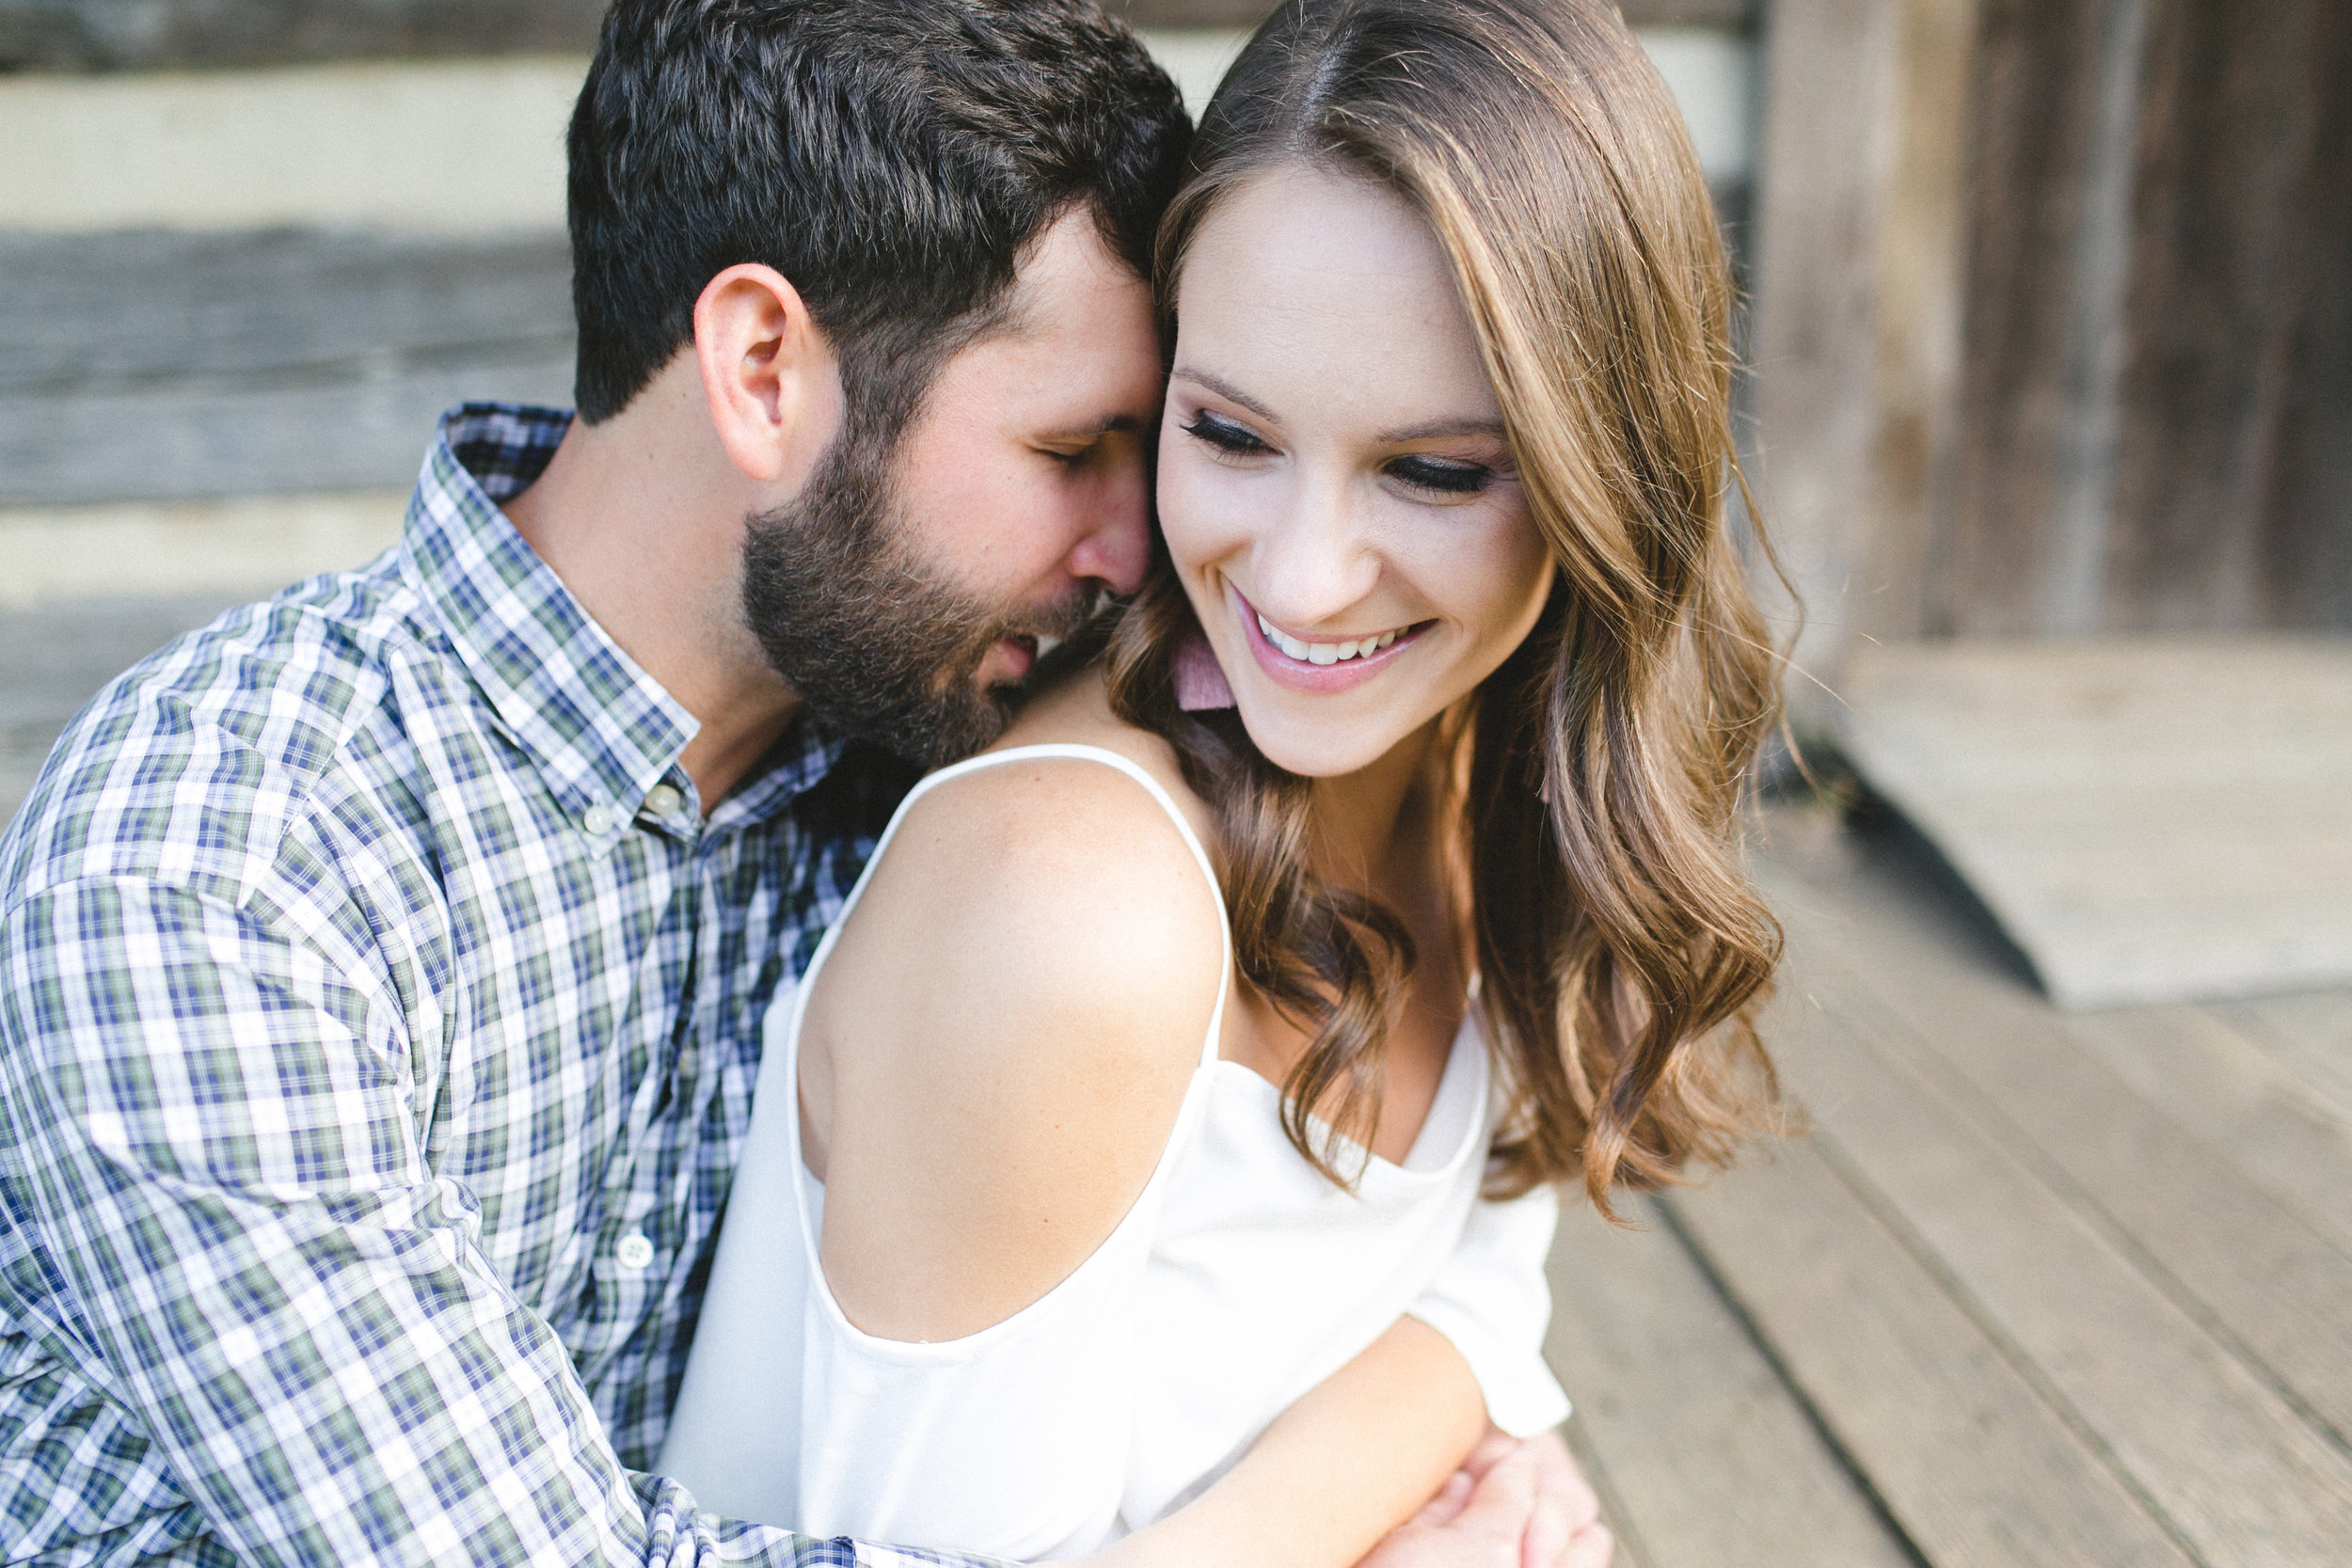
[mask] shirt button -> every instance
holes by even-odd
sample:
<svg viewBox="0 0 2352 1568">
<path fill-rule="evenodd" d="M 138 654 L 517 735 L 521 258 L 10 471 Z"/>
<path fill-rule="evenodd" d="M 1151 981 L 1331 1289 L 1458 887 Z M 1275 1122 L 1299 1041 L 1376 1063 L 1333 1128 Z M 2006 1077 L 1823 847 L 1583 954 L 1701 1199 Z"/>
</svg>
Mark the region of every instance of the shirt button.
<svg viewBox="0 0 2352 1568">
<path fill-rule="evenodd" d="M 585 832 L 592 836 L 600 836 L 610 832 L 614 825 L 614 815 L 609 808 L 601 803 L 587 808 L 580 820 L 580 826 Z"/>
<path fill-rule="evenodd" d="M 644 803 L 644 813 L 656 818 L 665 817 L 678 811 L 684 804 L 685 799 L 681 791 L 667 783 L 655 784 L 646 794 Z"/>
<path fill-rule="evenodd" d="M 655 1250 L 651 1242 L 644 1234 L 632 1233 L 619 1240 L 615 1252 L 615 1259 L 621 1268 L 632 1272 L 643 1271 L 653 1261 Z"/>
</svg>

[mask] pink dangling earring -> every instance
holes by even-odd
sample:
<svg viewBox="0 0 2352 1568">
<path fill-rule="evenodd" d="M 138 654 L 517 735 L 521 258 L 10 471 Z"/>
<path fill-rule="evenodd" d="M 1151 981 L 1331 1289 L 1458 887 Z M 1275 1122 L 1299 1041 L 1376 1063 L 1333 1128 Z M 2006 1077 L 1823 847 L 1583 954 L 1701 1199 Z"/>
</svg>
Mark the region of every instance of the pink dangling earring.
<svg viewBox="0 0 2352 1568">
<path fill-rule="evenodd" d="M 1194 712 L 1235 707 L 1236 702 L 1229 682 L 1203 633 L 1196 626 L 1185 635 L 1177 651 L 1172 671 L 1174 690 L 1180 708 Z"/>
</svg>

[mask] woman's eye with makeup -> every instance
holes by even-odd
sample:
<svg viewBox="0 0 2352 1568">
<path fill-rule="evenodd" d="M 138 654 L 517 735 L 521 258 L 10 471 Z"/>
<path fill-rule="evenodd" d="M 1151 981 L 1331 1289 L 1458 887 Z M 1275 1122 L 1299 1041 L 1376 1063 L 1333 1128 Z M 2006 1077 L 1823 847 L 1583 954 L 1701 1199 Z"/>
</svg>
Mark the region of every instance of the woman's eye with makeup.
<svg viewBox="0 0 2352 1568">
<path fill-rule="evenodd" d="M 1187 433 L 1224 454 L 1239 456 L 1258 455 L 1271 450 L 1266 444 L 1245 427 L 1202 409 L 1184 428 Z"/>
<path fill-rule="evenodd" d="M 1485 465 L 1421 456 L 1409 456 L 1396 459 L 1386 467 L 1390 475 L 1411 488 L 1450 496 L 1474 495 L 1489 487 L 1495 476 L 1493 469 Z"/>
</svg>

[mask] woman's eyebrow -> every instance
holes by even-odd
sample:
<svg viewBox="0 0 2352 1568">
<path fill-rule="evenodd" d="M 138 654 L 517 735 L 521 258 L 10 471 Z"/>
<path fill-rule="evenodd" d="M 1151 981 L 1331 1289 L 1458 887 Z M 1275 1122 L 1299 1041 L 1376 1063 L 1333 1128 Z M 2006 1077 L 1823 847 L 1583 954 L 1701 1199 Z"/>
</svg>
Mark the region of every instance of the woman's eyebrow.
<svg viewBox="0 0 2352 1568">
<path fill-rule="evenodd" d="M 1436 420 L 1381 433 L 1377 438 L 1379 445 L 1405 444 L 1416 441 L 1474 436 L 1503 439 L 1508 434 L 1500 418 L 1470 417 Z"/>
<path fill-rule="evenodd" d="M 1279 422 L 1271 410 L 1224 379 L 1210 372 L 1180 365 L 1171 373 L 1171 379 L 1189 381 L 1271 422 Z"/>
</svg>

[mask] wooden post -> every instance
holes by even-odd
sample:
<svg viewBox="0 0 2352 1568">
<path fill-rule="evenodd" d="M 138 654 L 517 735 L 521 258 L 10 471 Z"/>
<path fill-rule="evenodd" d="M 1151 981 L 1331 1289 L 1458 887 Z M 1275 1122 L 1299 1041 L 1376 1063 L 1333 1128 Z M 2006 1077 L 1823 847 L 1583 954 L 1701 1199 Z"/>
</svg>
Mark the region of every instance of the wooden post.
<svg viewBox="0 0 2352 1568">
<path fill-rule="evenodd" d="M 1757 372 L 1758 469 L 1768 527 L 1804 606 L 1805 628 L 1796 646 L 1801 673 L 1790 691 L 1800 720 L 1817 728 L 1830 718 L 1822 687 L 1834 688 L 1853 637 L 1903 637 L 1918 632 L 1935 502 L 1950 443 L 1960 339 L 1962 199 L 1970 66 L 1978 0 L 1775 0 L 1765 28 L 1765 125 L 1759 171 L 1754 359 Z"/>
</svg>

